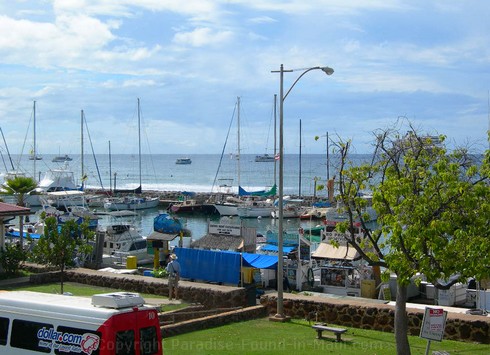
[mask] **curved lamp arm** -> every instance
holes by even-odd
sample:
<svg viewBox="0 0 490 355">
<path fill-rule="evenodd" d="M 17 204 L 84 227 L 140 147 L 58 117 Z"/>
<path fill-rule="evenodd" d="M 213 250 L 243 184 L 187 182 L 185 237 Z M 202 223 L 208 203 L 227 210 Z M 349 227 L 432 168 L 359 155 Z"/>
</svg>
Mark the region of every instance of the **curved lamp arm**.
<svg viewBox="0 0 490 355">
<path fill-rule="evenodd" d="M 322 67 L 316 66 L 318 67 L 313 67 L 306 70 L 299 76 L 291 86 L 284 96 L 283 95 L 283 100 L 286 99 L 286 98 L 295 85 L 304 75 L 310 71 L 319 69 L 325 72 L 326 75 L 331 75 L 335 72 L 334 71 L 332 68 L 328 67 Z"/>
</svg>

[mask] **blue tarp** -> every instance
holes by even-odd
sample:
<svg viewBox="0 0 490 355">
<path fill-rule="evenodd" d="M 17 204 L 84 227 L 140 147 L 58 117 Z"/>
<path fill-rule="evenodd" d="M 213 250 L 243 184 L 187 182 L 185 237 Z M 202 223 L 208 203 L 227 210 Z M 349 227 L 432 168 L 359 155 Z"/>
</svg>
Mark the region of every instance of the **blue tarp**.
<svg viewBox="0 0 490 355">
<path fill-rule="evenodd" d="M 265 244 L 261 249 L 261 250 L 266 251 L 271 251 L 278 252 L 278 246 L 273 244 Z M 283 246 L 283 252 L 288 253 L 292 251 L 297 247 L 293 246 Z"/>
<path fill-rule="evenodd" d="M 184 278 L 202 280 L 213 282 L 219 282 L 233 284 L 238 284 L 240 275 L 240 253 L 221 252 L 205 250 L 184 248 L 175 248 L 174 253 L 178 256 L 178 260 L 181 266 L 181 276 Z"/>
<path fill-rule="evenodd" d="M 214 251 L 184 248 L 175 248 L 174 253 L 178 256 L 178 260 L 181 266 L 181 275 L 183 278 L 225 283 L 232 284 L 238 284 L 240 281 L 240 269 L 242 265 L 241 258 L 243 255 L 243 266 L 265 269 L 276 269 L 278 261 L 277 256 L 266 255 L 223 251 Z"/>
<path fill-rule="evenodd" d="M 243 261 L 243 266 L 256 268 L 263 269 L 277 269 L 278 258 L 277 256 L 269 255 L 254 254 L 246 253 L 242 253 Z"/>
<path fill-rule="evenodd" d="M 162 213 L 155 217 L 154 220 L 153 227 L 156 232 L 169 234 L 178 233 L 183 230 L 183 228 L 180 221 L 166 213 Z"/>
<path fill-rule="evenodd" d="M 5 236 L 9 237 L 20 238 L 20 234 L 19 231 L 6 231 L 5 234 Z M 27 238 L 27 234 L 29 234 L 30 238 L 35 239 L 39 239 L 41 235 L 36 233 L 30 233 L 24 232 L 23 234 L 23 238 Z"/>
</svg>

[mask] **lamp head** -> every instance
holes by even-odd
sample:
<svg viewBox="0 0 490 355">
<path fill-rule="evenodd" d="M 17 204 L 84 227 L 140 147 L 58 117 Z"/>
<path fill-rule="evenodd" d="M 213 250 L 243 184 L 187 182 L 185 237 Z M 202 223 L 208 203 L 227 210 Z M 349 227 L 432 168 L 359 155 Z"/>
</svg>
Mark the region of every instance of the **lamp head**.
<svg viewBox="0 0 490 355">
<path fill-rule="evenodd" d="M 332 75 L 334 73 L 334 69 L 333 69 L 329 67 L 321 67 L 320 69 L 328 75 Z"/>
</svg>

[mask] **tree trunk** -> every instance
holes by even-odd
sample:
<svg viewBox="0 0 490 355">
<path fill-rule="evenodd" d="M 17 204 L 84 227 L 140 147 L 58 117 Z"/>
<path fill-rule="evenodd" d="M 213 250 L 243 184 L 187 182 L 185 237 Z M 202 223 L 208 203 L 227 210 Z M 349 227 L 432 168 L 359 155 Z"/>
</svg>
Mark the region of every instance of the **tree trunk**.
<svg viewBox="0 0 490 355">
<path fill-rule="evenodd" d="M 408 339 L 408 316 L 406 311 L 407 293 L 407 286 L 404 286 L 397 283 L 396 307 L 395 310 L 395 337 L 396 343 L 397 355 L 410 355 L 411 353 L 409 344 Z"/>
<path fill-rule="evenodd" d="M 61 294 L 65 293 L 64 292 L 64 269 L 65 268 L 61 267 L 60 278 Z"/>
</svg>

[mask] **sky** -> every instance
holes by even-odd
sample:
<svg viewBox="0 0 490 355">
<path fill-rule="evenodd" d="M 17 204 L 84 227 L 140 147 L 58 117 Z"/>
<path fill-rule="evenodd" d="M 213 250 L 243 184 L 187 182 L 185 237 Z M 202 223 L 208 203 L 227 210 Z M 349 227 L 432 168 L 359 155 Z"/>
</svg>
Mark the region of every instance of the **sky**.
<svg viewBox="0 0 490 355">
<path fill-rule="evenodd" d="M 0 0 L 0 126 L 11 154 L 29 154 L 34 145 L 33 105 L 36 101 L 36 151 L 40 154 L 80 154 L 82 109 L 85 120 L 83 146 L 99 154 L 114 153 L 134 153 L 138 151 L 138 98 L 140 105 L 142 151 L 153 154 L 221 154 L 226 141 L 229 150 L 238 133 L 236 103 L 240 97 L 240 153 L 245 154 L 272 153 L 278 142 L 279 110 L 280 66 L 284 65 L 284 93 L 291 90 L 283 102 L 283 132 L 285 153 L 323 154 L 326 150 L 326 134 L 333 142 L 351 140 L 356 153 L 371 153 L 376 130 L 397 127 L 402 133 L 412 126 L 424 134 L 444 134 L 449 148 L 464 146 L 478 152 L 488 149 L 490 69 L 490 2 L 485 0 L 291 0 L 287 1 L 265 0 L 39 0 Z M 317 66 L 334 68 L 333 75 L 328 76 L 319 70 L 304 71 Z M 0 142 L 0 152 L 6 151 L 4 142 Z"/>
</svg>

